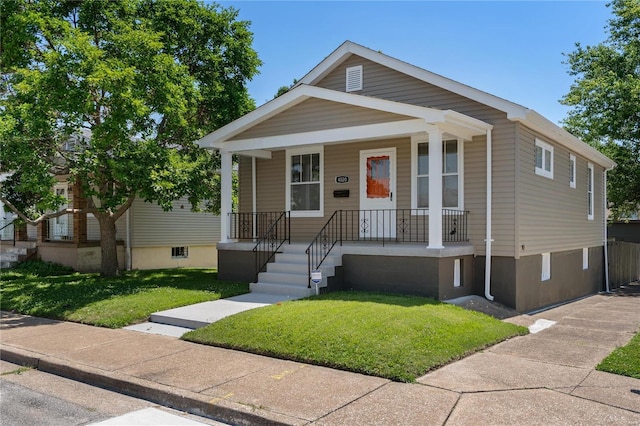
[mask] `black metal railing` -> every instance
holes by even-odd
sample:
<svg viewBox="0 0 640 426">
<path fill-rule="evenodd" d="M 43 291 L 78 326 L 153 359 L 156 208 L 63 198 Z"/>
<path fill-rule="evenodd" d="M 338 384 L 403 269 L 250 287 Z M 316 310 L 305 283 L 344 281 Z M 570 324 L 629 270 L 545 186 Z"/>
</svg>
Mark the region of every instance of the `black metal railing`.
<svg viewBox="0 0 640 426">
<path fill-rule="evenodd" d="M 261 235 L 253 249 L 255 254 L 256 268 L 256 279 L 259 272 L 263 271 L 279 249 L 285 242 L 290 243 L 290 211 L 280 212 L 280 213 L 272 222 Z"/>
<path fill-rule="evenodd" d="M 385 243 L 429 243 L 429 215 L 427 209 L 397 209 L 395 210 L 336 210 L 307 248 L 309 281 L 309 289 L 311 285 L 311 272 L 319 268 L 335 245 L 347 241 L 361 241 Z M 463 242 L 468 241 L 468 211 L 442 209 L 442 236 L 443 242 Z"/>
<path fill-rule="evenodd" d="M 226 236 L 232 240 L 256 240 L 263 236 L 274 222 L 283 214 L 281 210 L 276 212 L 256 212 L 234 213 L 229 213 L 229 235 Z"/>
<path fill-rule="evenodd" d="M 337 243 L 341 241 L 342 230 L 341 221 L 342 216 L 341 211 L 335 211 L 307 248 L 305 252 L 308 259 L 308 288 L 311 288 L 311 272 L 319 268 L 330 252 Z"/>
<path fill-rule="evenodd" d="M 16 244 L 16 234 L 17 230 L 14 223 L 14 220 L 0 220 L 0 241 L 12 241 L 12 245 L 15 246 Z"/>
</svg>

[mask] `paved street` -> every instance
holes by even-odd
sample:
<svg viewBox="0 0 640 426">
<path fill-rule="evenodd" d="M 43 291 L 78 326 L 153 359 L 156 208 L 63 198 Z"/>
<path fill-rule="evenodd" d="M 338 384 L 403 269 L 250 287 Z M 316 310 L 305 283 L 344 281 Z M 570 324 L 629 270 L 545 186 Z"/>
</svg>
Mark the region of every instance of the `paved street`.
<svg viewBox="0 0 640 426">
<path fill-rule="evenodd" d="M 24 369 L 15 364 L 0 360 L 0 421 L 3 425 L 22 426 L 64 426 L 98 424 L 103 425 L 127 425 L 158 424 L 191 426 L 204 425 L 223 425 L 210 420 L 168 409 L 149 402 L 38 371 L 33 369 Z"/>
</svg>

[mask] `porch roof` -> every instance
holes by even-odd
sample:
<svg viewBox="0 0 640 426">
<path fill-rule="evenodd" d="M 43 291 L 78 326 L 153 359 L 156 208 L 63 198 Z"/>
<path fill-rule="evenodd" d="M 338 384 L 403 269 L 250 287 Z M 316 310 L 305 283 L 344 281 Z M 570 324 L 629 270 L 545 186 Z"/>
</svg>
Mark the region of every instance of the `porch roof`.
<svg viewBox="0 0 640 426">
<path fill-rule="evenodd" d="M 200 147 L 223 150 L 248 155 L 262 157 L 270 157 L 269 150 L 286 148 L 292 146 L 345 142 L 411 135 L 437 129 L 457 137 L 469 140 L 474 136 L 485 135 L 488 130 L 492 129 L 492 125 L 452 110 L 441 110 L 326 89 L 314 86 L 300 85 L 290 91 L 258 108 L 252 112 L 205 136 L 197 142 Z M 355 107 L 363 108 L 390 114 L 390 120 L 372 124 L 357 125 L 296 133 L 280 134 L 271 136 L 242 138 L 242 133 L 291 109 L 309 99 L 317 99 Z"/>
</svg>

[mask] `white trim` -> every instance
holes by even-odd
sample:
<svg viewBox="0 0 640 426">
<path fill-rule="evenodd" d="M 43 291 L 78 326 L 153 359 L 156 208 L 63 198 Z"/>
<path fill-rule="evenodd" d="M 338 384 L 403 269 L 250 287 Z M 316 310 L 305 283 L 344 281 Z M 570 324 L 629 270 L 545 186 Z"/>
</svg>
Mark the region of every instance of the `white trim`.
<svg viewBox="0 0 640 426">
<path fill-rule="evenodd" d="M 278 149 L 339 142 L 350 142 L 399 136 L 408 136 L 414 133 L 427 131 L 431 126 L 421 119 L 411 119 L 386 123 L 374 124 L 316 131 L 241 140 L 225 143 L 225 146 L 233 147 L 233 151 L 257 149 Z"/>
<path fill-rule="evenodd" d="M 541 277 L 541 281 L 546 281 L 551 279 L 551 254 L 549 253 L 541 253 L 542 260 Z"/>
<path fill-rule="evenodd" d="M 594 184 L 595 181 L 594 176 L 594 167 L 592 163 L 588 162 L 587 167 L 588 172 L 587 177 L 587 220 L 594 220 L 594 205 L 595 207 L 594 200 L 595 191 Z"/>
<path fill-rule="evenodd" d="M 575 189 L 576 187 L 577 165 L 576 157 L 574 154 L 570 154 L 569 157 L 569 175 L 570 173 L 569 179 L 569 183 L 570 187 Z M 573 164 L 573 168 L 571 167 Z"/>
<path fill-rule="evenodd" d="M 588 270 L 589 268 L 589 249 L 587 248 L 583 248 L 583 260 L 582 269 L 584 270 Z"/>
<path fill-rule="evenodd" d="M 285 173 L 285 202 L 284 211 L 290 211 L 291 217 L 324 217 L 324 146 L 305 146 L 304 148 L 288 149 L 286 150 Z M 319 161 L 320 171 L 319 180 L 320 190 L 319 210 L 297 211 L 291 210 L 291 156 L 296 155 L 303 155 L 305 154 L 319 154 Z"/>
<path fill-rule="evenodd" d="M 233 171 L 232 154 L 228 152 L 222 151 L 220 153 L 221 158 L 220 185 L 220 214 L 221 220 L 220 233 L 221 231 L 220 242 L 229 242 L 230 220 L 229 214 L 232 212 L 232 175 Z"/>
<path fill-rule="evenodd" d="M 273 147 L 266 143 L 248 146 L 238 146 L 238 142 L 255 139 L 230 140 L 252 127 L 311 98 L 319 99 L 401 115 L 405 115 L 408 119 L 415 118 L 434 124 L 440 123 L 445 126 L 444 130 L 469 140 L 474 136 L 484 135 L 487 129 L 492 129 L 492 125 L 479 120 L 451 110 L 440 110 L 397 102 L 366 96 L 303 85 L 295 88 L 240 118 L 205 136 L 196 142 L 200 147 L 210 149 L 225 149 L 231 151 L 241 151 L 257 149 L 268 149 Z M 278 136 L 268 138 L 258 138 L 258 140 L 277 140 Z"/>
<path fill-rule="evenodd" d="M 541 148 L 542 152 L 541 167 L 538 167 L 536 160 L 538 160 L 534 150 L 534 165 L 536 174 L 553 180 L 554 172 L 554 148 L 550 143 L 545 142 L 538 138 L 535 138 L 535 148 Z M 546 157 L 548 151 L 550 158 L 550 168 L 548 171 L 546 168 Z"/>
</svg>

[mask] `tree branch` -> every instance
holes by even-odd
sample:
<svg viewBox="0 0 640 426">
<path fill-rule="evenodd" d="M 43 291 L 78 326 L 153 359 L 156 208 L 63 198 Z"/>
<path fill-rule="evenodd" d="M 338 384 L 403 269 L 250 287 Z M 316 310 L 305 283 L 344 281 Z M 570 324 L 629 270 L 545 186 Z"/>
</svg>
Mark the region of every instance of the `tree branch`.
<svg viewBox="0 0 640 426">
<path fill-rule="evenodd" d="M 3 203 L 28 224 L 33 226 L 37 226 L 40 223 L 46 220 L 54 218 L 59 217 L 65 214 L 82 213 L 91 213 L 95 214 L 99 211 L 96 209 L 74 209 L 70 208 L 62 209 L 56 212 L 52 213 L 46 213 L 42 215 L 35 219 L 31 219 L 24 214 L 5 198 L 0 196 L 0 201 Z"/>
<path fill-rule="evenodd" d="M 131 192 L 127 200 L 123 205 L 119 207 L 113 215 L 114 220 L 116 220 L 122 216 L 131 206 L 133 202 L 135 199 L 135 192 Z"/>
</svg>

